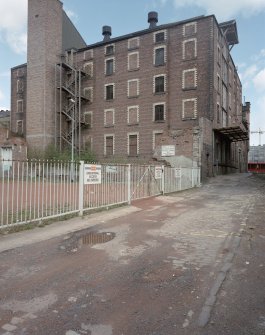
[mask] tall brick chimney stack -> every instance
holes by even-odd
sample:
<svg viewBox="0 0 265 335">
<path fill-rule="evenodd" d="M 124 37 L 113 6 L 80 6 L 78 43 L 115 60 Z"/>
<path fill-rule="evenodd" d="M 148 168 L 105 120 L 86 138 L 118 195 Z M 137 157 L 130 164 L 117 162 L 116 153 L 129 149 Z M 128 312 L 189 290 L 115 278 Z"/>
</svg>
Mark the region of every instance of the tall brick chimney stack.
<svg viewBox="0 0 265 335">
<path fill-rule="evenodd" d="M 57 0 L 28 0 L 28 34 L 27 67 L 27 103 L 26 126 L 26 138 L 30 149 L 33 148 L 40 150 L 44 150 L 48 144 L 54 143 L 55 137 L 55 131 L 54 127 L 55 123 L 54 107 L 55 91 L 55 64 L 59 61 L 62 50 L 62 26 L 63 12 L 62 3 Z"/>
</svg>

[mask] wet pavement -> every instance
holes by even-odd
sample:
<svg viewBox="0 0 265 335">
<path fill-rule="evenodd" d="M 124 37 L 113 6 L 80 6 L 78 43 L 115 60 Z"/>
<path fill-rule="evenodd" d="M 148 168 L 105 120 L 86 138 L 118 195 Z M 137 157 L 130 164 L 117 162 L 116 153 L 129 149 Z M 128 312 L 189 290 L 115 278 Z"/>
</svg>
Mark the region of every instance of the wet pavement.
<svg viewBox="0 0 265 335">
<path fill-rule="evenodd" d="M 100 335 L 212 335 L 216 334 L 251 335 L 265 335 L 265 225 L 264 221 L 265 207 L 265 179 L 245 174 L 214 177 L 200 188 L 164 196 L 134 202 L 132 206 L 58 223 L 45 227 L 6 236 L 0 236 L 0 334 L 52 334 L 75 335 L 79 334 Z"/>
</svg>

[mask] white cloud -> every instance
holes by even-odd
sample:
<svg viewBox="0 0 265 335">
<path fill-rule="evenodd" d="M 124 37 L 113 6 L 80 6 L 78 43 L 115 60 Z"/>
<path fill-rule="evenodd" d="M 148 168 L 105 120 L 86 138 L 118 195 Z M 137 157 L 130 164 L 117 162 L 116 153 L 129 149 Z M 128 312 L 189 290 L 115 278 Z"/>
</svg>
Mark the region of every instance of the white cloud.
<svg viewBox="0 0 265 335">
<path fill-rule="evenodd" d="M 173 0 L 175 7 L 196 6 L 205 9 L 207 14 L 215 14 L 219 20 L 225 20 L 233 17 L 237 14 L 241 14 L 248 17 L 252 15 L 260 12 L 265 11 L 265 0 L 232 0 L 234 1 L 228 0 L 217 1 L 209 0 Z"/>
<path fill-rule="evenodd" d="M 0 23 L 0 40 L 7 43 L 11 49 L 13 49 L 16 53 L 21 54 L 26 53 L 26 45 L 27 41 L 26 34 L 27 12 L 27 0 L 9 0 L 7 1 L 0 1 L 0 13 L 2 13 Z"/>
<path fill-rule="evenodd" d="M 253 79 L 254 87 L 255 85 L 256 90 L 260 92 L 265 92 L 265 68 L 263 69 L 257 73 Z"/>
</svg>

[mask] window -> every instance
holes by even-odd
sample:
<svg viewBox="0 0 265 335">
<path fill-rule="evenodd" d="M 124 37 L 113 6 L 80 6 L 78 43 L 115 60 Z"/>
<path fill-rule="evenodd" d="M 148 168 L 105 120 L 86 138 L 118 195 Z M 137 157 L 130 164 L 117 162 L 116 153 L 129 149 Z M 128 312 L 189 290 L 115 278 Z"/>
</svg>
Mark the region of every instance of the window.
<svg viewBox="0 0 265 335">
<path fill-rule="evenodd" d="M 139 144 L 138 133 L 130 133 L 132 134 L 128 134 L 128 155 L 134 157 L 138 155 L 139 151 Z"/>
<path fill-rule="evenodd" d="M 188 23 L 183 26 L 183 36 L 189 36 L 193 35 L 197 33 L 197 22 L 191 22 L 193 23 Z"/>
<path fill-rule="evenodd" d="M 17 100 L 17 113 L 23 113 L 23 100 Z"/>
<path fill-rule="evenodd" d="M 197 39 L 191 39 L 183 41 L 183 58 L 184 60 L 188 60 L 193 59 L 197 57 Z"/>
<path fill-rule="evenodd" d="M 105 110 L 104 111 L 104 126 L 106 127 L 110 127 L 114 126 L 115 121 L 114 117 L 115 119 L 115 110 L 113 109 L 107 109 Z"/>
<path fill-rule="evenodd" d="M 127 94 L 128 98 L 138 97 L 139 95 L 139 79 L 131 79 L 133 80 L 128 80 L 127 85 Z"/>
<path fill-rule="evenodd" d="M 115 50 L 113 43 L 112 45 L 109 45 L 105 47 L 105 55 L 110 55 L 114 54 Z"/>
<path fill-rule="evenodd" d="M 128 42 L 128 49 L 130 50 L 135 49 L 139 47 L 139 41 L 140 43 L 139 37 L 134 37 L 136 38 L 129 39 Z"/>
<path fill-rule="evenodd" d="M 221 62 L 221 55 L 220 46 L 217 46 L 217 62 L 220 66 Z"/>
<path fill-rule="evenodd" d="M 84 115 L 83 120 L 84 124 L 87 128 L 91 128 L 92 126 L 92 118 L 93 112 L 91 111 L 87 111 L 89 112 L 84 112 Z"/>
<path fill-rule="evenodd" d="M 166 38 L 166 31 L 162 31 L 154 33 L 154 42 L 156 43 L 160 43 L 165 42 Z"/>
<path fill-rule="evenodd" d="M 22 93 L 24 89 L 24 84 L 22 79 L 18 79 L 17 82 L 17 93 Z"/>
<path fill-rule="evenodd" d="M 162 130 L 155 130 L 157 131 L 153 131 L 153 150 L 155 150 L 158 145 L 159 147 L 162 143 L 163 130 L 162 132 Z"/>
<path fill-rule="evenodd" d="M 128 71 L 134 71 L 139 69 L 139 52 L 132 52 L 134 53 L 129 53 L 128 56 Z"/>
<path fill-rule="evenodd" d="M 139 122 L 139 106 L 131 106 L 127 107 L 127 123 L 130 125 L 134 124 L 138 124 Z"/>
<path fill-rule="evenodd" d="M 220 92 L 221 90 L 220 81 L 220 77 L 218 73 L 217 76 L 217 91 Z"/>
<path fill-rule="evenodd" d="M 166 120 L 165 119 L 165 103 L 158 103 L 153 105 L 153 121 L 157 122 L 162 121 Z"/>
<path fill-rule="evenodd" d="M 18 120 L 17 122 L 17 126 L 16 131 L 18 135 L 23 135 L 23 121 L 22 120 Z"/>
<path fill-rule="evenodd" d="M 107 156 L 113 156 L 114 154 L 114 135 L 112 134 L 110 135 L 104 135 L 104 155 Z"/>
<path fill-rule="evenodd" d="M 105 62 L 105 74 L 107 75 L 111 75 L 115 72 L 114 65 L 114 60 L 112 57 L 111 59 L 107 59 Z"/>
<path fill-rule="evenodd" d="M 186 90 L 191 89 L 195 89 L 197 86 L 197 69 L 187 69 L 182 72 L 182 89 Z"/>
<path fill-rule="evenodd" d="M 220 123 L 220 106 L 217 102 L 217 123 Z"/>
<path fill-rule="evenodd" d="M 93 102 L 93 87 L 87 87 L 85 88 L 84 89 L 84 97 L 87 101 L 92 102 Z"/>
<path fill-rule="evenodd" d="M 165 63 L 165 47 L 161 47 L 159 48 L 155 48 L 154 53 L 154 65 L 157 66 L 164 65 Z"/>
<path fill-rule="evenodd" d="M 87 76 L 87 77 L 92 78 L 93 76 L 93 62 L 89 62 L 84 64 L 83 69 L 84 71 Z"/>
<path fill-rule="evenodd" d="M 113 100 L 115 95 L 114 92 L 115 94 L 114 89 L 114 84 L 108 84 L 106 85 L 105 86 L 105 100 Z"/>
<path fill-rule="evenodd" d="M 197 117 L 197 98 L 193 98 L 191 99 L 184 99 L 182 102 L 182 118 L 183 120 L 187 120 L 196 119 Z"/>
<path fill-rule="evenodd" d="M 160 76 L 155 76 L 154 79 L 154 93 L 164 93 L 165 91 L 165 75 L 158 75 Z"/>
</svg>

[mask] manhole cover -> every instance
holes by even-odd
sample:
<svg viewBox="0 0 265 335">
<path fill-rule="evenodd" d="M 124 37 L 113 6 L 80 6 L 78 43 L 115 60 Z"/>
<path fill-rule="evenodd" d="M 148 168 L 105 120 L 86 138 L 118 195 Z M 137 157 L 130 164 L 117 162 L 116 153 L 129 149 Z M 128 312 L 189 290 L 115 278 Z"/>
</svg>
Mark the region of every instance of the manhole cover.
<svg viewBox="0 0 265 335">
<path fill-rule="evenodd" d="M 115 233 L 110 232 L 106 232 L 100 233 L 92 232 L 90 233 L 85 235 L 80 238 L 80 240 L 79 240 L 82 245 L 92 245 L 96 244 L 105 243 L 115 238 Z"/>
</svg>

